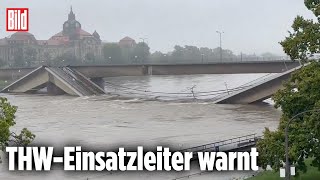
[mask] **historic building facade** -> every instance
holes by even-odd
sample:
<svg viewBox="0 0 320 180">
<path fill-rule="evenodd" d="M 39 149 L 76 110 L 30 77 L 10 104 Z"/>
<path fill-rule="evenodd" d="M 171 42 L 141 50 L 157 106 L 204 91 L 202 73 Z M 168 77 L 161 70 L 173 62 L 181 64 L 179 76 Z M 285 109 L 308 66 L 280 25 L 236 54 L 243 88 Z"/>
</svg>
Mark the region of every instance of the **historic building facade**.
<svg viewBox="0 0 320 180">
<path fill-rule="evenodd" d="M 95 59 L 102 59 L 102 45 L 101 41 L 100 36 L 96 31 L 91 34 L 82 29 L 81 23 L 77 21 L 74 12 L 73 14 L 72 7 L 68 16 L 68 20 L 64 22 L 62 31 L 56 34 L 47 40 L 37 40 L 33 34 L 26 32 L 17 32 L 6 38 L 0 39 L 0 59 L 10 65 L 14 62 L 16 57 L 19 53 L 24 57 L 32 48 L 32 51 L 35 56 L 33 64 L 37 64 L 42 62 L 46 62 L 49 60 L 66 54 L 74 56 L 77 60 L 85 61 L 88 56 L 92 57 L 93 55 Z"/>
<path fill-rule="evenodd" d="M 136 41 L 133 39 L 127 36 L 126 37 L 120 40 L 119 43 L 118 43 L 121 48 L 131 48 L 135 46 L 136 45 Z"/>
</svg>

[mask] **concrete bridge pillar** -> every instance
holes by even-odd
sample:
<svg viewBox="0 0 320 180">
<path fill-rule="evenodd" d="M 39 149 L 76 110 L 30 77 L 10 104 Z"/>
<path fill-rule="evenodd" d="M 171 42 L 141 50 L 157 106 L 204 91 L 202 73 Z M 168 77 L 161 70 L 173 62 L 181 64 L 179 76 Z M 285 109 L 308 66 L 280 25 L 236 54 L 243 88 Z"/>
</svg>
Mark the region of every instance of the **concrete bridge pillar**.
<svg viewBox="0 0 320 180">
<path fill-rule="evenodd" d="M 143 75 L 152 75 L 153 73 L 153 67 L 150 65 L 146 65 L 142 67 L 143 73 Z"/>
<path fill-rule="evenodd" d="M 91 78 L 91 81 L 97 85 L 101 88 L 104 89 L 105 87 L 105 82 L 103 78 L 101 77 L 97 78 Z"/>
<path fill-rule="evenodd" d="M 61 95 L 66 93 L 54 84 L 50 82 L 48 82 L 47 85 L 47 93 L 50 95 Z"/>
<path fill-rule="evenodd" d="M 153 73 L 153 66 L 148 66 L 148 75 L 152 75 Z"/>
</svg>

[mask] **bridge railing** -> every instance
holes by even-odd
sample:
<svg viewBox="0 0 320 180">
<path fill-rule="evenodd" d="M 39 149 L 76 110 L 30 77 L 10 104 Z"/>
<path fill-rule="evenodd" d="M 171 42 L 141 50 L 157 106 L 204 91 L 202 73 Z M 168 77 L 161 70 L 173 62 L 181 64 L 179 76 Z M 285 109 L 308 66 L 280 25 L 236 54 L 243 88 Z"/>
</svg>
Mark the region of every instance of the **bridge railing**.
<svg viewBox="0 0 320 180">
<path fill-rule="evenodd" d="M 235 90 L 230 90 L 226 89 L 224 93 L 219 94 L 211 99 L 211 100 L 215 101 L 237 92 L 239 92 L 246 89 L 250 88 L 260 83 L 270 79 L 271 77 L 272 79 L 275 74 L 273 73 L 269 73 L 263 76 L 246 83 L 241 85 L 236 88 L 233 89 Z"/>
<path fill-rule="evenodd" d="M 216 96 L 211 99 L 214 101 L 216 101 L 234 93 L 235 92 L 240 92 L 246 89 L 248 89 L 252 87 L 256 86 L 265 82 L 271 80 L 276 77 L 282 74 L 282 73 L 267 73 L 269 74 L 267 74 L 263 76 L 246 83 L 236 88 L 237 89 L 239 90 L 234 91 L 230 91 L 226 90 L 226 92 Z M 299 65 L 299 67 L 285 71 L 284 73 L 290 71 L 294 70 L 300 67 Z"/>
<path fill-rule="evenodd" d="M 145 61 L 138 61 L 128 62 L 130 63 L 125 65 L 127 65 L 131 64 L 136 65 L 170 65 L 175 64 L 173 65 L 188 64 L 219 64 L 238 63 L 253 63 L 262 62 L 260 63 L 267 62 L 291 62 L 290 58 L 286 56 L 272 57 L 242 57 L 244 58 L 238 57 L 226 57 L 221 60 L 220 58 L 208 58 L 204 57 L 203 60 L 201 56 L 200 57 L 192 59 L 169 58 L 157 60 L 150 59 Z"/>
<path fill-rule="evenodd" d="M 285 71 L 281 73 L 270 73 L 266 75 L 249 82 L 240 86 L 240 87 L 244 87 L 248 88 L 253 87 L 257 85 L 259 85 L 273 79 L 289 72 L 292 72 L 293 71 L 301 68 L 301 66 L 298 66 L 298 67 Z"/>
<path fill-rule="evenodd" d="M 238 146 L 239 147 L 238 145 L 240 145 L 244 143 L 256 142 L 257 140 L 261 138 L 261 136 L 257 136 L 256 134 L 249 134 L 251 135 L 242 136 L 225 140 L 219 141 L 212 143 L 202 145 L 180 150 L 180 152 L 191 152 L 195 153 L 195 152 L 214 151 L 219 151 L 220 148 L 224 146 L 231 145 L 233 144 Z"/>
</svg>

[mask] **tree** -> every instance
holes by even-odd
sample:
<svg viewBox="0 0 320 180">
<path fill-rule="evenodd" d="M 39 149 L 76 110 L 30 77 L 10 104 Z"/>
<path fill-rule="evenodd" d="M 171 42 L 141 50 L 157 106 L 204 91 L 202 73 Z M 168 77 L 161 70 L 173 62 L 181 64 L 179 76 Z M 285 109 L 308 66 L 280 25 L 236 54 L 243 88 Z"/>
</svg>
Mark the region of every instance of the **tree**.
<svg viewBox="0 0 320 180">
<path fill-rule="evenodd" d="M 0 59 L 0 67 L 3 67 L 7 65 L 7 62 L 5 61 L 1 58 Z"/>
<path fill-rule="evenodd" d="M 43 53 L 43 57 L 42 62 L 44 64 L 50 64 L 52 60 L 52 57 L 50 53 L 46 51 L 46 52 Z"/>
<path fill-rule="evenodd" d="M 21 47 L 17 47 L 19 48 L 16 48 L 14 53 L 13 55 L 13 59 L 14 61 L 13 66 L 18 67 L 24 67 L 26 64 L 23 58 L 23 48 Z"/>
<path fill-rule="evenodd" d="M 122 61 L 123 61 L 124 58 L 122 54 L 122 51 L 119 45 L 115 43 L 108 43 L 103 46 L 103 53 L 105 61 L 111 63 L 118 63 Z"/>
<path fill-rule="evenodd" d="M 278 127 L 276 131 L 265 130 L 263 139 L 259 141 L 257 145 L 260 155 L 260 162 L 263 167 L 271 165 L 274 170 L 279 170 L 285 160 L 285 128 L 289 119 L 293 117 L 297 114 L 309 110 L 315 110 L 320 109 L 320 63 L 315 61 L 292 74 L 290 80 L 284 84 L 284 88 L 276 93 L 273 97 L 276 108 L 281 108 L 283 113 Z M 303 114 L 295 119 L 291 124 L 289 128 L 289 157 L 291 164 L 294 164 L 299 171 L 306 172 L 307 170 L 304 160 L 309 157 L 313 158 L 312 165 L 320 169 L 320 113 L 316 111 Z M 293 59 L 301 59 L 306 61 L 315 53 L 319 53 L 319 39 L 320 31 L 318 31 L 319 23 L 315 23 L 311 20 L 304 20 L 300 15 L 295 20 L 293 26 L 294 31 L 281 43 L 286 53 Z M 306 0 L 305 3 L 308 8 L 313 11 L 319 21 L 319 14 L 320 2 L 317 0 Z"/>
<path fill-rule="evenodd" d="M 163 52 L 157 51 L 153 53 L 150 55 L 150 60 L 155 63 L 163 63 L 168 62 L 168 55 L 166 54 L 161 53 Z"/>
<path fill-rule="evenodd" d="M 262 53 L 261 56 L 265 58 L 267 58 L 280 57 L 274 54 L 269 52 L 264 52 L 266 53 Z"/>
<path fill-rule="evenodd" d="M 317 18 L 317 21 L 305 19 L 301 16 L 296 17 L 292 26 L 294 32 L 289 32 L 289 36 L 285 40 L 280 43 L 283 47 L 285 52 L 293 59 L 300 59 L 306 61 L 316 53 L 320 53 L 320 23 L 319 25 L 320 19 L 320 2 L 317 0 L 305 0 L 305 4 L 308 9 L 312 11 Z"/>
<path fill-rule="evenodd" d="M 278 91 L 273 97 L 276 108 L 281 108 L 283 114 L 280 120 L 279 128 L 273 132 L 268 129 L 264 132 L 264 139 L 257 143 L 260 154 L 260 158 L 262 166 L 271 165 L 276 171 L 282 166 L 282 162 L 285 162 L 285 154 L 284 150 L 285 134 L 284 135 L 285 128 L 289 119 L 299 113 L 307 110 L 320 109 L 320 63 L 314 61 L 313 63 L 299 70 L 293 74 L 289 81 L 284 84 L 284 89 Z M 312 113 L 307 113 L 298 117 L 291 123 L 289 131 L 289 142 L 290 146 L 289 151 L 290 162 L 296 165 L 299 170 L 306 172 L 306 166 L 304 163 L 304 159 L 310 157 L 314 157 L 313 165 L 320 168 L 320 118 L 320 112 L 314 112 Z"/>
<path fill-rule="evenodd" d="M 33 65 L 33 63 L 35 63 L 37 59 L 37 50 L 31 46 L 23 47 L 19 45 L 17 45 L 14 50 L 13 59 L 13 66 L 18 67 L 29 67 Z"/>
<path fill-rule="evenodd" d="M 69 52 L 67 52 L 63 54 L 59 56 L 58 56 L 52 60 L 51 65 L 57 66 L 61 66 L 72 65 L 78 64 L 79 60 L 75 57 L 73 53 Z"/>
<path fill-rule="evenodd" d="M 171 55 L 172 59 L 176 62 L 177 61 L 183 61 L 184 59 L 184 48 L 178 45 L 176 45 L 175 47 L 174 45 L 174 50 Z"/>
<path fill-rule="evenodd" d="M 202 58 L 201 52 L 200 51 L 198 47 L 194 46 L 185 46 L 184 57 L 185 55 L 184 59 L 187 61 L 192 62 L 199 62 Z"/>
<path fill-rule="evenodd" d="M 92 64 L 95 63 L 96 59 L 94 54 L 92 53 L 87 53 L 85 56 L 85 62 Z"/>
<path fill-rule="evenodd" d="M 202 55 L 199 48 L 195 46 L 191 46 L 187 45 L 183 47 L 176 45 L 172 54 L 172 58 L 174 62 L 184 62 L 182 63 L 191 62 L 201 62 L 202 58 Z"/>
<path fill-rule="evenodd" d="M 220 48 L 211 49 L 206 47 L 203 47 L 199 48 L 195 46 L 191 46 L 187 45 L 183 47 L 176 45 L 173 52 L 172 53 L 171 58 L 172 56 L 172 61 L 176 62 L 180 62 L 187 63 L 187 62 L 192 63 L 207 62 L 220 61 Z M 229 60 L 231 60 L 236 57 L 231 50 L 226 49 L 222 49 L 222 54 L 224 61 Z"/>
<path fill-rule="evenodd" d="M 36 62 L 37 58 L 37 50 L 35 48 L 31 47 L 27 46 L 29 47 L 26 47 L 24 54 L 24 59 L 26 66 L 30 67 L 31 66 Z"/>
<path fill-rule="evenodd" d="M 131 54 L 131 58 L 133 61 L 137 61 L 146 62 L 149 58 L 150 54 L 150 50 L 149 46 L 145 43 L 143 42 L 138 43 L 136 46 L 135 45 Z"/>
<path fill-rule="evenodd" d="M 21 130 L 20 134 L 16 134 L 16 133 L 10 131 L 10 128 L 14 126 L 16 124 L 15 119 L 15 114 L 17 110 L 17 107 L 11 105 L 6 98 L 0 98 L 0 150 L 4 151 L 5 147 L 12 145 L 21 146 L 25 146 L 29 144 L 35 139 L 35 135 L 31 133 L 28 129 L 25 128 Z"/>
</svg>

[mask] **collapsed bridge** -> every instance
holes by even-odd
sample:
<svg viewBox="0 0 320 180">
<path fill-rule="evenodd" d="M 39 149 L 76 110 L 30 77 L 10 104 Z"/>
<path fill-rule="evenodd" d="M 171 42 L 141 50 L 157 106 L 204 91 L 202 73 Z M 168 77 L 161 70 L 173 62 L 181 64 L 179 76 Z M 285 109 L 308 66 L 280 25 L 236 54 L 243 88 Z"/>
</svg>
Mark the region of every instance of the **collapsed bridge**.
<svg viewBox="0 0 320 180">
<path fill-rule="evenodd" d="M 66 94 L 77 96 L 88 96 L 105 94 L 104 88 L 104 84 L 102 80 L 98 81 L 94 79 L 92 80 L 88 78 L 78 71 L 68 67 L 54 67 L 42 66 L 27 74 L 3 89 L 0 93 L 35 93 L 42 89 L 46 88 L 48 93 L 53 95 Z"/>
<path fill-rule="evenodd" d="M 35 93 L 42 89 L 46 89 L 48 93 L 54 95 L 67 94 L 75 96 L 89 96 L 105 94 L 104 87 L 105 83 L 103 77 L 92 77 L 91 79 L 78 70 L 72 67 L 56 67 L 42 66 L 35 69 L 11 84 L 3 89 L 0 93 Z M 211 99 L 214 103 L 221 104 L 247 104 L 260 102 L 269 98 L 280 89 L 283 88 L 283 82 L 290 78 L 292 73 L 304 66 L 303 65 L 290 69 L 284 72 L 273 74 L 272 73 L 265 77 L 246 84 L 236 88 L 232 91 L 227 90 L 219 95 Z"/>
</svg>

